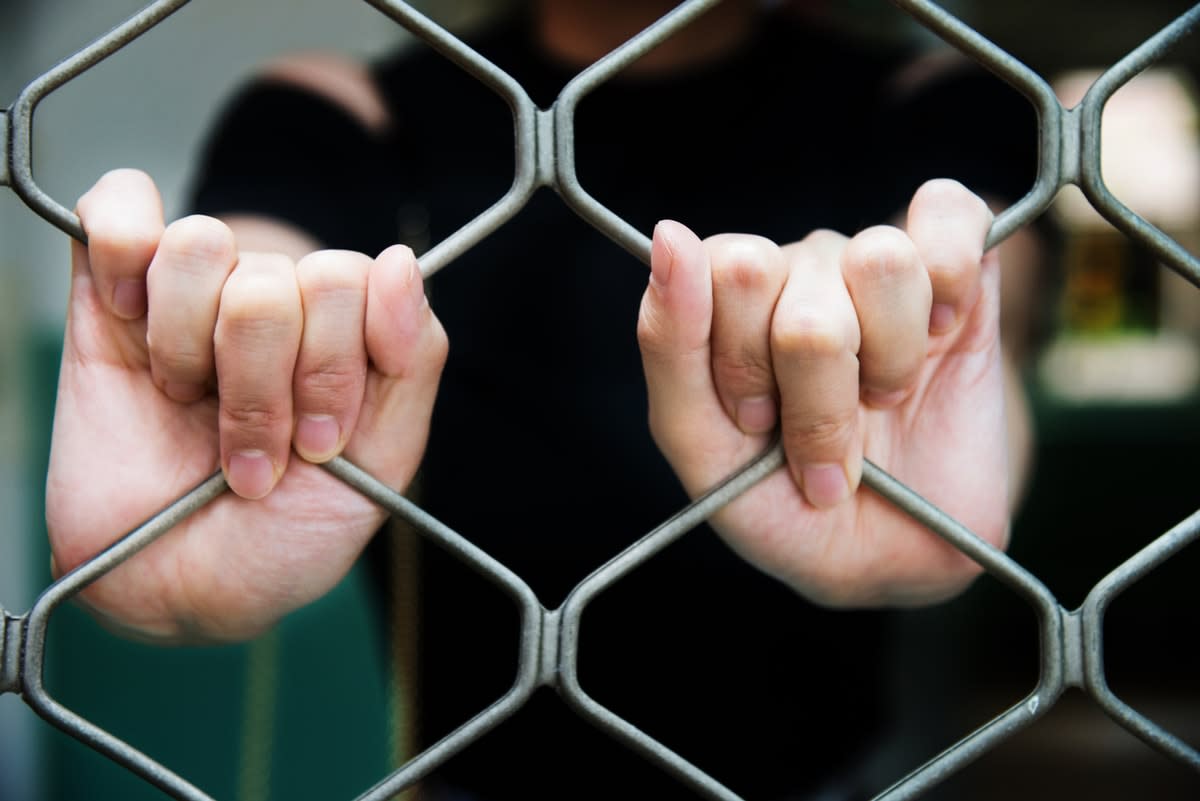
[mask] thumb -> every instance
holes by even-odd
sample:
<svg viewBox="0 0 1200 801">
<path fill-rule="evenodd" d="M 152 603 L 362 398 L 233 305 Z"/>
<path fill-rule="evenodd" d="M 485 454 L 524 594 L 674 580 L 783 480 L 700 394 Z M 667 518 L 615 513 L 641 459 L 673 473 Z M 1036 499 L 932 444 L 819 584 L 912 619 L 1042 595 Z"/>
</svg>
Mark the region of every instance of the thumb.
<svg viewBox="0 0 1200 801">
<path fill-rule="evenodd" d="M 138 362 L 145 359 L 146 272 L 165 228 L 161 199 L 151 179 L 143 173 L 132 170 L 116 170 L 106 174 L 79 200 L 76 209 L 88 240 L 86 245 L 76 242 L 72 246 L 72 281 L 68 322 L 73 334 L 68 341 L 72 346 L 108 361 L 133 356 Z"/>
<path fill-rule="evenodd" d="M 711 274 L 708 254 L 698 237 L 684 225 L 671 221 L 662 221 L 655 228 L 651 252 L 651 275 L 639 312 L 638 334 L 649 398 L 651 431 L 664 454 L 680 473 L 697 431 L 712 430 L 726 421 L 712 378 L 710 341 L 713 307 Z M 688 478 L 681 474 L 685 484 L 692 485 Z"/>
</svg>

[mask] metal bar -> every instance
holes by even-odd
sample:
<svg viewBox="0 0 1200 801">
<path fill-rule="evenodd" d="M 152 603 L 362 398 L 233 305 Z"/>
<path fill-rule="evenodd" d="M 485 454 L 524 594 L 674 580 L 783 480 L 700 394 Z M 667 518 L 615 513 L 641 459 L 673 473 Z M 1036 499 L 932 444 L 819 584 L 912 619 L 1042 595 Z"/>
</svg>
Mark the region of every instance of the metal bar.
<svg viewBox="0 0 1200 801">
<path fill-rule="evenodd" d="M 327 471 L 375 502 L 392 514 L 403 519 L 464 563 L 490 580 L 514 600 L 521 612 L 521 638 L 518 671 L 514 684 L 505 695 L 448 735 L 429 747 L 361 796 L 359 801 L 382 801 L 409 787 L 515 712 L 532 694 L 539 684 L 545 610 L 530 587 L 519 577 L 473 544 L 418 507 L 402 495 L 343 458 L 339 457 L 323 465 Z"/>
<path fill-rule="evenodd" d="M 1200 24 L 1200 4 L 1197 4 L 1107 70 L 1089 89 L 1081 105 L 1081 188 L 1093 207 L 1116 228 L 1148 249 L 1159 260 L 1200 288 L 1200 261 L 1169 236 L 1126 206 L 1111 193 L 1103 179 L 1101 161 L 1102 112 L 1109 98 L 1122 86 L 1168 52 Z"/>
<path fill-rule="evenodd" d="M 1152 542 L 1100 581 L 1088 595 L 1082 608 L 1084 673 L 1085 688 L 1113 720 L 1165 755 L 1195 770 L 1200 771 L 1200 752 L 1139 713 L 1115 695 L 1109 687 L 1104 666 L 1103 628 L 1105 615 L 1110 604 L 1123 592 L 1171 557 L 1200 538 L 1200 511 L 1197 511 Z"/>
<path fill-rule="evenodd" d="M 957 772 L 985 754 L 1001 742 L 1022 730 L 1045 713 L 1057 698 L 1057 693 L 1047 701 L 1040 692 L 1036 691 L 1015 706 L 950 747 L 930 761 L 875 797 L 872 801 L 909 801 L 920 797 Z"/>
<path fill-rule="evenodd" d="M 869 461 L 864 461 L 863 483 L 960 550 L 1033 606 L 1039 620 L 1040 670 L 1038 686 L 1023 701 L 930 761 L 878 797 L 880 801 L 899 801 L 917 797 L 973 761 L 1047 712 L 1061 695 L 1066 685 L 1065 612 L 1048 588 L 1012 559 Z"/>
<path fill-rule="evenodd" d="M 18 96 L 10 110 L 12 117 L 10 168 L 12 187 L 29 207 L 53 225 L 81 242 L 86 242 L 86 235 L 79 222 L 78 217 L 48 195 L 35 182 L 32 165 L 32 132 L 33 116 L 37 106 L 48 94 L 130 43 L 186 4 L 190 0 L 158 0 L 30 83 Z"/>
<path fill-rule="evenodd" d="M 554 186 L 567 205 L 583 219 L 648 266 L 650 261 L 650 239 L 590 195 L 579 182 L 575 166 L 574 129 L 576 107 L 583 98 L 698 16 L 716 5 L 721 0 L 688 0 L 579 74 L 564 87 L 553 107 L 555 118 L 557 179 Z"/>
<path fill-rule="evenodd" d="M 16 693 L 22 692 L 22 678 L 21 663 L 24 644 L 25 616 L 11 616 L 0 606 L 0 695 L 11 692 Z"/>
<path fill-rule="evenodd" d="M 181 801 L 210 801 L 209 796 L 143 753 L 64 707 L 51 697 L 44 688 L 45 641 L 50 620 L 56 609 L 91 583 L 135 554 L 168 531 L 175 525 L 223 493 L 227 486 L 222 475 L 218 472 L 92 559 L 62 577 L 43 592 L 30 611 L 26 625 L 22 672 L 26 703 L 49 723 Z"/>
<path fill-rule="evenodd" d="M 988 234 L 986 247 L 991 248 L 1037 217 L 1047 208 L 1064 184 L 1061 134 L 1063 109 L 1051 87 L 1044 79 L 1017 59 L 930 0 L 890 0 L 945 41 L 978 62 L 1022 93 L 1036 108 L 1039 124 L 1039 168 L 1035 184 L 1021 200 L 998 215 Z"/>
<path fill-rule="evenodd" d="M 426 277 L 434 274 L 483 240 L 517 214 L 526 204 L 540 183 L 538 165 L 538 109 L 518 82 L 475 50 L 408 4 L 397 0 L 363 0 L 396 22 L 499 95 L 507 102 L 513 114 L 515 147 L 515 170 L 513 183 L 507 193 L 492 206 L 424 254 L 420 260 L 421 274 Z"/>
<path fill-rule="evenodd" d="M 8 110 L 0 110 L 0 186 L 9 186 L 11 182 L 11 164 L 13 157 L 11 134 Z"/>
<path fill-rule="evenodd" d="M 621 578 L 701 523 L 748 488 L 783 465 L 783 448 L 772 446 L 732 476 L 643 537 L 577 585 L 565 601 L 559 613 L 559 659 L 557 688 L 564 699 L 580 716 L 610 736 L 621 741 L 648 761 L 659 766 L 704 797 L 724 801 L 739 801 L 739 796 L 667 747 L 594 700 L 579 684 L 577 669 L 582 613 L 591 600 Z"/>
</svg>

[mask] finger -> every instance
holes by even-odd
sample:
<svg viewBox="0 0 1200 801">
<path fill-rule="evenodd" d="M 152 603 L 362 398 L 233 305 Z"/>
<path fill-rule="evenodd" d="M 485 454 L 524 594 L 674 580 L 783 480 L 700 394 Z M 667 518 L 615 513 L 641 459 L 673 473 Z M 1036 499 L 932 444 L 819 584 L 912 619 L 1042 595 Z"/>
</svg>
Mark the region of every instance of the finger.
<svg viewBox="0 0 1200 801">
<path fill-rule="evenodd" d="M 223 287 L 237 260 L 236 244 L 229 228 L 216 219 L 194 215 L 177 221 L 166 227 L 146 277 L 149 302 L 147 337 L 152 375 L 157 386 L 170 398 L 183 402 L 193 401 L 204 395 L 215 374 L 213 339 Z"/>
<path fill-rule="evenodd" d="M 651 276 L 639 311 L 638 336 L 648 389 L 650 426 L 659 447 L 674 464 L 685 484 L 702 481 L 707 477 L 682 475 L 680 457 L 699 430 L 711 431 L 711 424 L 728 418 L 720 403 L 713 381 L 710 341 L 713 307 L 710 264 L 706 250 L 695 234 L 679 223 L 664 220 L 655 227 L 651 253 Z"/>
<path fill-rule="evenodd" d="M 811 505 L 827 509 L 847 499 L 857 488 L 861 475 L 861 434 L 858 423 L 859 390 L 857 353 L 860 345 L 860 332 L 854 307 L 842 277 L 839 261 L 846 238 L 830 232 L 819 232 L 784 250 L 790 262 L 789 276 L 772 320 L 771 345 L 781 399 L 781 430 L 790 472 Z"/>
<path fill-rule="evenodd" d="M 906 397 L 926 357 L 931 303 L 930 280 L 911 240 L 900 230 L 885 225 L 865 230 L 850 240 L 841 256 L 843 278 L 855 308 L 861 334 L 861 344 L 858 352 L 861 398 L 878 407 L 892 407 Z"/>
<path fill-rule="evenodd" d="M 712 270 L 713 317 L 711 339 L 713 374 L 718 394 L 729 417 L 746 433 L 764 433 L 773 429 L 777 420 L 777 389 L 772 365 L 769 333 L 772 313 L 788 274 L 778 247 L 766 238 L 742 235 L 720 235 L 704 241 Z"/>
<path fill-rule="evenodd" d="M 361 254 L 343 251 L 319 251 L 303 258 L 296 264 L 296 276 L 303 308 L 303 329 L 293 382 L 296 423 L 293 444 L 302 457 L 313 462 L 324 462 L 341 452 L 356 424 L 365 388 L 367 361 L 364 333 L 367 299 L 367 282 L 372 260 Z"/>
<path fill-rule="evenodd" d="M 439 378 L 447 356 L 447 335 L 428 304 L 415 258 L 408 247 L 394 245 L 368 265 L 365 328 L 366 355 L 369 360 L 366 394 L 356 429 L 345 453 L 391 486 L 403 487 L 411 477 L 423 450 Z"/>
<path fill-rule="evenodd" d="M 122 320 L 137 320 L 146 313 L 146 271 L 162 234 L 164 225 L 161 198 L 152 180 L 146 174 L 135 170 L 123 169 L 106 173 L 77 203 L 77 212 L 88 239 L 86 260 L 76 259 L 75 271 L 90 271 L 97 296 L 105 309 Z"/>
<path fill-rule="evenodd" d="M 980 267 L 985 239 L 993 216 L 983 201 L 957 182 L 945 178 L 926 182 L 918 189 L 908 209 L 907 232 L 929 274 L 933 293 L 929 329 L 932 335 L 944 335 L 956 329 L 980 295 Z"/>
<path fill-rule="evenodd" d="M 222 465 L 231 488 L 242 497 L 256 499 L 268 494 L 286 469 L 293 426 L 292 378 L 301 336 L 302 321 L 300 296 L 292 262 L 284 256 L 243 252 L 222 293 L 215 332 L 215 358 L 220 401 L 219 432 Z"/>
</svg>

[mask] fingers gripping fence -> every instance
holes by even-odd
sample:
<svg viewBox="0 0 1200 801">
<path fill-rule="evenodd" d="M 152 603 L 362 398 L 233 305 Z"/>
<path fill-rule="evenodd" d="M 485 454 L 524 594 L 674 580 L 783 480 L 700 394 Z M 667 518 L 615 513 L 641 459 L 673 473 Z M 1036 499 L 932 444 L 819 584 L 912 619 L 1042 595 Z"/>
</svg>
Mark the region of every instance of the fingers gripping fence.
<svg viewBox="0 0 1200 801">
<path fill-rule="evenodd" d="M 424 534 L 495 583 L 517 603 L 522 618 L 517 679 L 504 696 L 362 795 L 360 799 L 385 799 L 413 784 L 518 709 L 540 685 L 553 686 L 580 715 L 691 786 L 701 797 L 732 800 L 740 797 L 659 742 L 592 699 L 578 681 L 577 665 L 582 613 L 596 596 L 784 463 L 778 443 L 712 490 L 667 520 L 580 583 L 558 610 L 546 610 L 524 580 L 395 491 L 342 458 L 325 465 L 327 470 Z M 888 801 L 915 798 L 1047 712 L 1067 688 L 1084 689 L 1116 722 L 1168 756 L 1200 772 L 1200 753 L 1128 705 L 1111 691 L 1106 681 L 1103 638 L 1104 613 L 1115 597 L 1200 536 L 1200 511 L 1157 538 L 1094 587 L 1079 610 L 1065 610 L 1043 582 L 870 462 L 862 475 L 865 484 L 972 558 L 1035 609 L 1040 633 L 1040 676 L 1027 697 L 879 795 Z M 516 165 L 512 186 L 499 201 L 427 253 L 421 261 L 425 276 L 438 271 L 511 219 L 539 187 L 552 187 L 577 214 L 648 264 L 649 238 L 591 197 L 575 176 L 574 115 L 579 101 L 718 0 L 689 0 L 573 79 L 550 109 L 539 109 L 518 83 L 458 39 L 409 6 L 395 0 L 365 0 L 502 96 L 511 108 L 515 125 Z M 1200 5 L 1196 5 L 1105 72 L 1075 108 L 1064 108 L 1044 79 L 940 7 L 925 0 L 893 0 L 919 22 L 1020 90 L 1036 107 L 1040 123 L 1040 161 L 1037 181 L 1024 198 L 997 216 L 987 240 L 990 248 L 1042 213 L 1063 186 L 1075 183 L 1108 221 L 1199 287 L 1200 261 L 1113 196 L 1104 183 L 1100 164 L 1101 111 L 1112 94 L 1200 24 Z M 42 686 L 47 627 L 58 606 L 228 489 L 219 472 L 86 563 L 48 587 L 26 615 L 10 615 L 0 608 L 0 693 L 15 692 L 41 717 L 174 797 L 197 800 L 210 797 L 152 759 L 56 702 Z M 160 0 L 28 85 L 0 117 L 0 183 L 11 187 L 32 210 L 77 240 L 86 239 L 78 219 L 39 188 L 33 176 L 31 147 L 34 110 L 47 95 L 167 18 L 188 0 Z"/>
</svg>

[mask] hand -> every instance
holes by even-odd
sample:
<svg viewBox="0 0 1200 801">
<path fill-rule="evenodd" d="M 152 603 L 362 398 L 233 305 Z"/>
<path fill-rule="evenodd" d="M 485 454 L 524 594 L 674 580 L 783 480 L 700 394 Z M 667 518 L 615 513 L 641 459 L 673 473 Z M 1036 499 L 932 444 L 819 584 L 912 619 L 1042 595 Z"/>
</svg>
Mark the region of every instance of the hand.
<svg viewBox="0 0 1200 801">
<path fill-rule="evenodd" d="M 408 249 L 394 246 L 375 259 L 351 252 L 319 251 L 294 262 L 281 254 L 238 252 L 231 229 L 211 217 L 188 217 L 164 228 L 160 199 L 149 177 L 129 170 L 106 174 L 79 202 L 78 211 L 89 245 L 74 245 L 72 282 L 47 486 L 47 519 L 56 570 L 68 570 L 87 559 L 220 468 L 232 489 L 87 589 L 82 597 L 103 620 L 155 639 L 236 639 L 254 635 L 291 610 L 327 592 L 345 573 L 385 516 L 380 509 L 315 465 L 341 453 L 397 489 L 407 485 L 423 452 L 433 400 L 446 352 L 446 336 L 426 302 L 415 260 Z"/>
<path fill-rule="evenodd" d="M 859 484 L 865 455 L 996 546 L 1007 540 L 1005 387 L 999 337 L 999 267 L 994 253 L 982 251 L 992 217 L 984 202 L 956 183 L 943 180 L 925 184 L 912 199 L 905 231 L 877 226 L 850 238 L 822 230 L 783 248 L 757 236 L 721 235 L 702 242 L 679 223 L 660 222 L 653 239 L 651 280 L 643 300 L 638 329 L 649 390 L 651 432 L 691 496 L 702 494 L 764 449 L 778 425 L 788 463 L 721 510 L 711 523 L 739 554 L 818 603 L 840 606 L 927 603 L 961 590 L 980 569 L 957 550 Z"/>
</svg>

